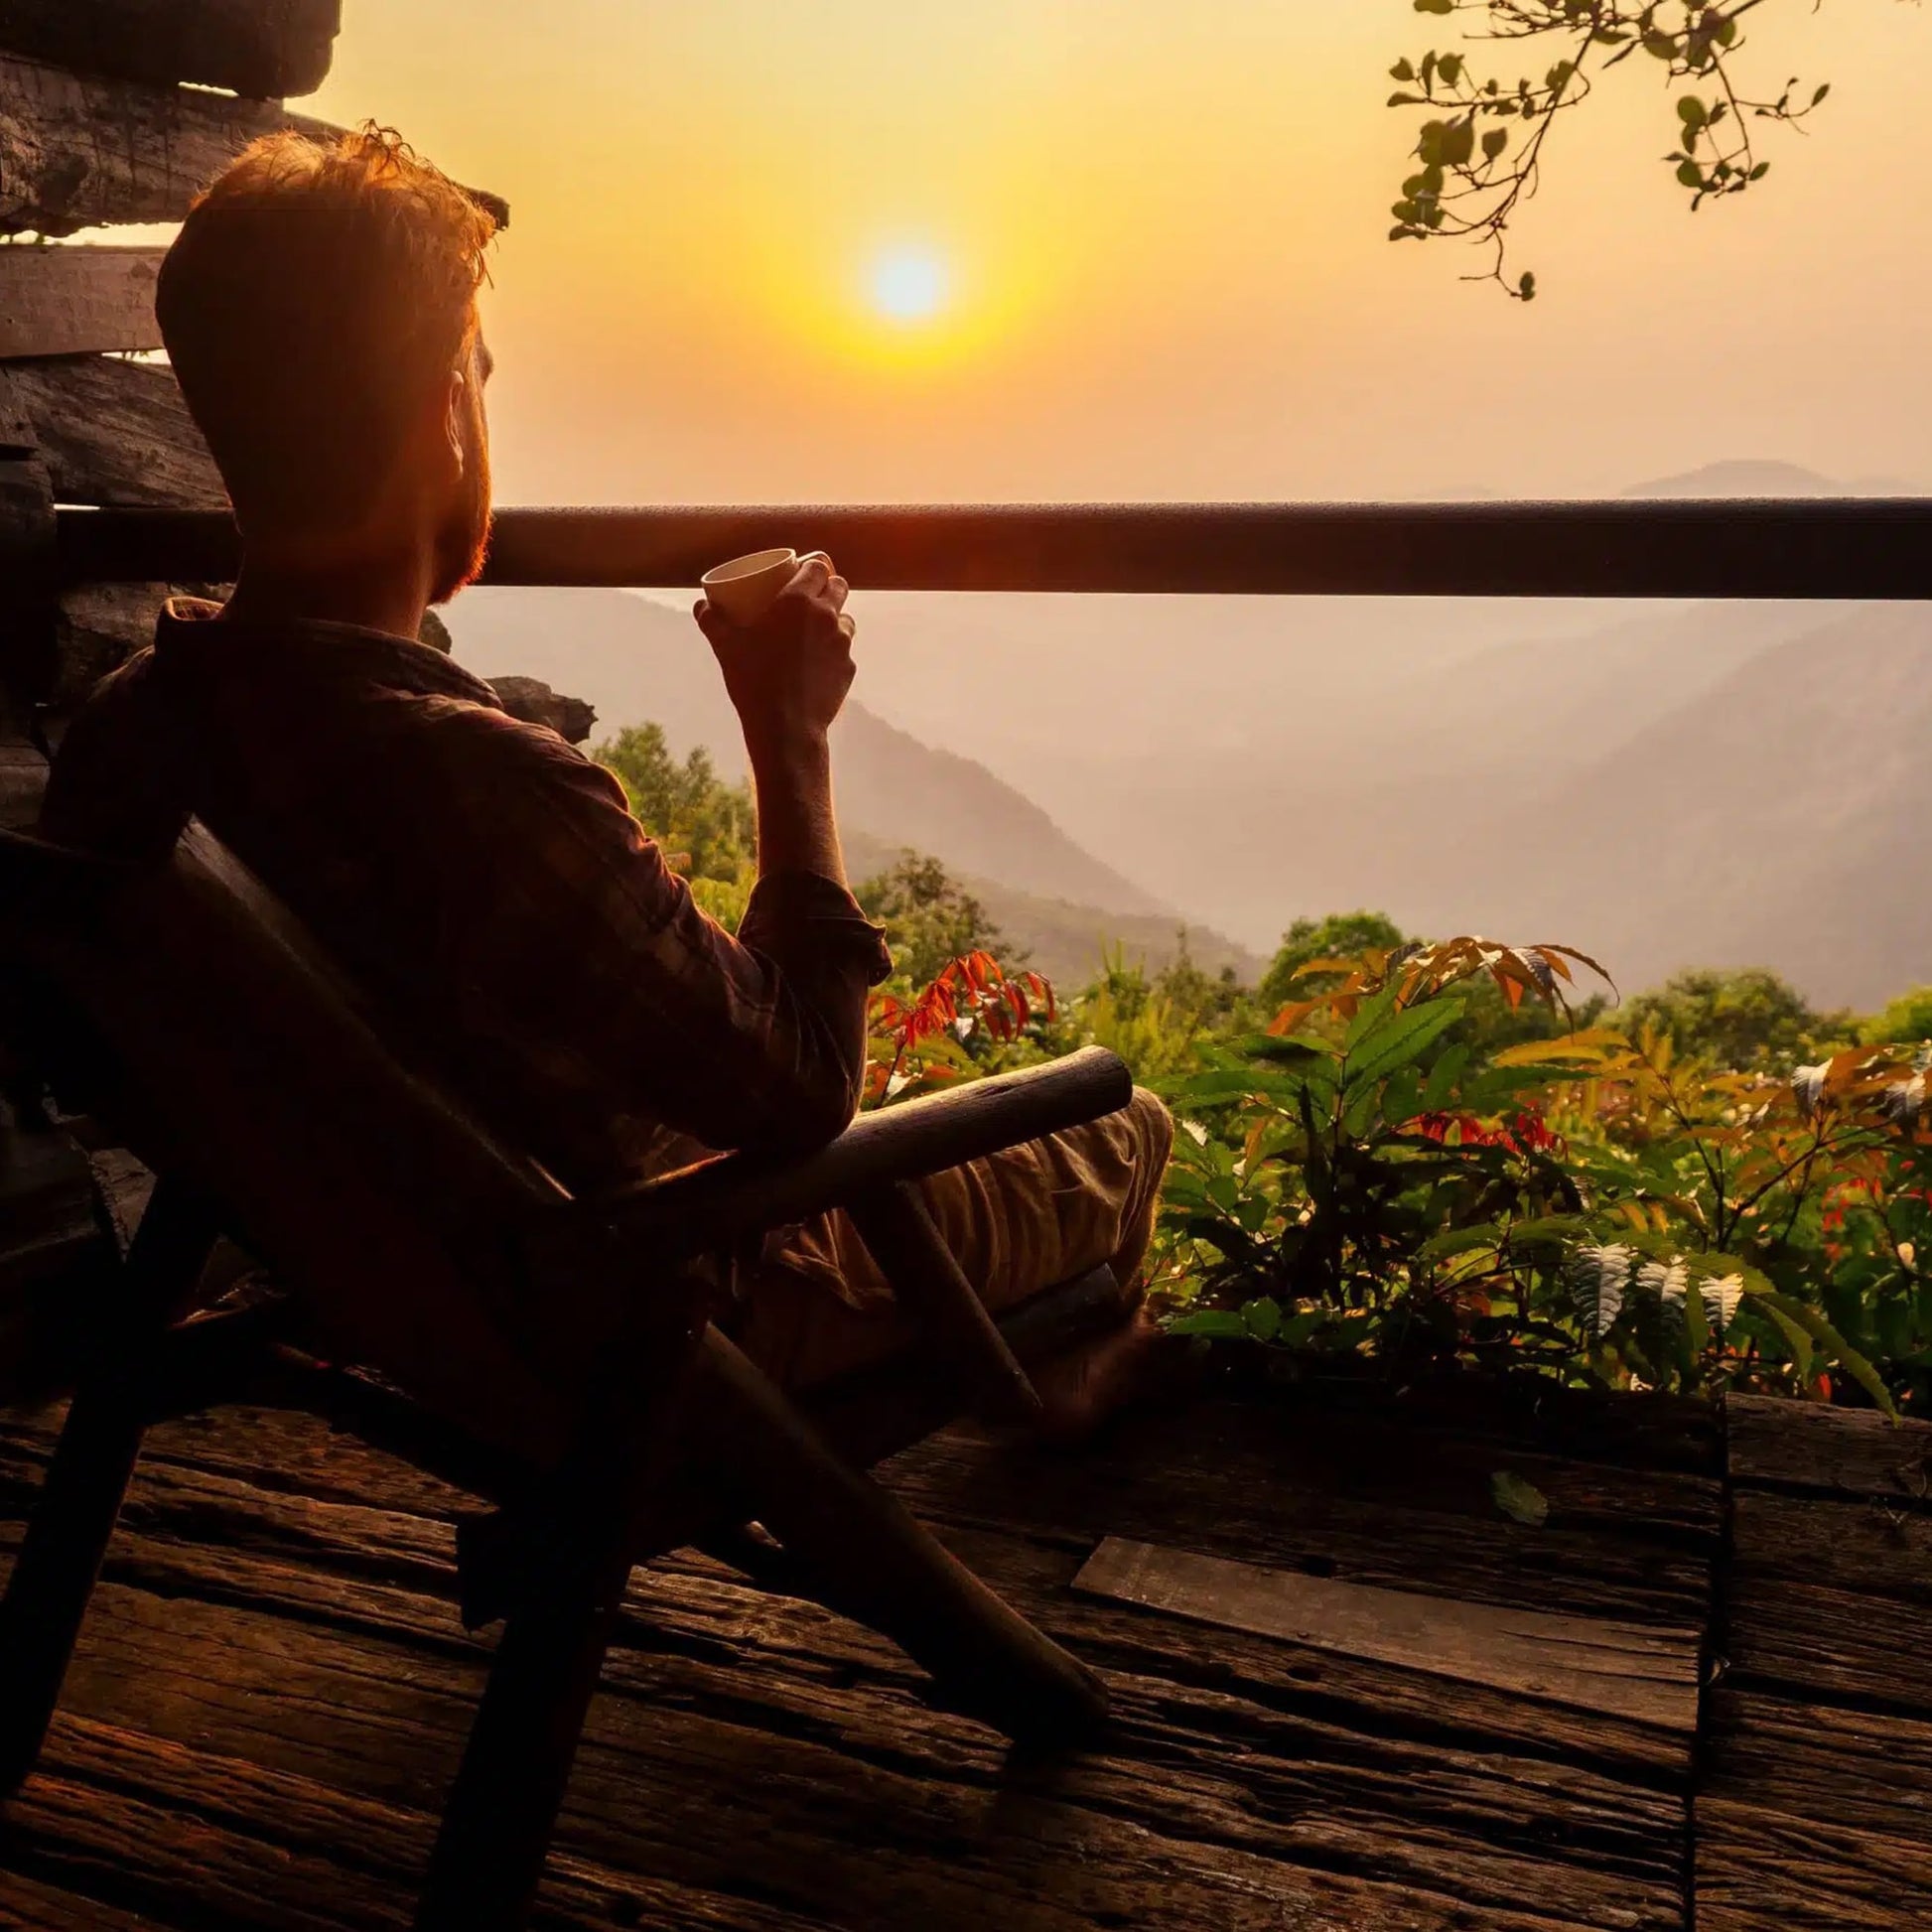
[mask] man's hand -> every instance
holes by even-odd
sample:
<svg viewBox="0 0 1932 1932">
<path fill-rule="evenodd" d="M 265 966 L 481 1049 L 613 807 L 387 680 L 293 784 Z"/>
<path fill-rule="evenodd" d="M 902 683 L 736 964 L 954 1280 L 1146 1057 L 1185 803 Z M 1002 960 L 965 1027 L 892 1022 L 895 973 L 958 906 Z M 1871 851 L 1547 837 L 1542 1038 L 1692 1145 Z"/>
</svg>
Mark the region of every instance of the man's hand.
<svg viewBox="0 0 1932 1932">
<path fill-rule="evenodd" d="M 735 624 L 703 598 L 693 613 L 719 662 L 729 694 L 741 720 L 758 799 L 759 872 L 802 871 L 846 883 L 832 803 L 828 734 L 856 674 L 850 647 L 856 625 L 843 610 L 849 587 L 823 552 L 809 554 L 768 610 L 751 625 Z"/>
<path fill-rule="evenodd" d="M 823 552 L 801 557 L 795 574 L 764 614 L 748 626 L 735 623 L 703 598 L 693 612 L 719 662 L 729 695 L 739 715 L 753 765 L 774 759 L 781 762 L 824 742 L 856 675 L 851 650 L 855 621 L 843 613 L 849 587 Z"/>
</svg>

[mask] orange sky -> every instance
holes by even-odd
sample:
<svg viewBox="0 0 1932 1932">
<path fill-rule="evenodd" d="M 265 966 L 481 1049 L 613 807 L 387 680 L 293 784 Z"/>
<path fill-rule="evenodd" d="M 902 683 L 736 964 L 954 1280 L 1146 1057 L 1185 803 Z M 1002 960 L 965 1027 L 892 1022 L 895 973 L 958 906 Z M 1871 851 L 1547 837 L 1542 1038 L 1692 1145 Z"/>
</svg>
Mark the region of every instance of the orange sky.
<svg viewBox="0 0 1932 1932">
<path fill-rule="evenodd" d="M 1522 222 L 1516 250 L 1545 288 L 1529 309 L 1457 280 L 1470 258 L 1384 240 L 1406 145 L 1401 117 L 1383 110 L 1389 61 L 1449 37 L 1397 0 L 348 0 L 337 68 L 314 112 L 391 122 L 454 174 L 503 193 L 515 207 L 488 299 L 501 496 L 507 501 L 1296 496 L 1602 490 L 1724 457 L 1779 457 L 1844 477 L 1932 482 L 1925 320 L 1932 288 L 1913 166 L 1932 21 L 1894 0 L 1768 0 L 1753 68 L 1835 82 L 1810 138 L 1771 133 L 1772 177 L 1744 201 L 1691 217 L 1662 165 L 1672 116 L 1654 65 L 1633 62 L 1561 138 L 1550 187 Z M 912 307 L 940 295 L 932 315 L 897 322 L 879 312 L 876 281 L 896 252 Z"/>
</svg>

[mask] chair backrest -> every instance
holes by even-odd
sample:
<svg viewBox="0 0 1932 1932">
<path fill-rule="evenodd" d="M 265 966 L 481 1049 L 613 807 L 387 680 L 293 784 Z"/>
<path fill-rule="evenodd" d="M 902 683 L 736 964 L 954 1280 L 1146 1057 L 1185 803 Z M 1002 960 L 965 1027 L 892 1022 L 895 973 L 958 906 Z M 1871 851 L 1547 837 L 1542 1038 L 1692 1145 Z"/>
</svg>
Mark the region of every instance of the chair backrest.
<svg viewBox="0 0 1932 1932">
<path fill-rule="evenodd" d="M 305 1302 L 307 1316 L 341 1358 L 379 1370 L 453 1423 L 544 1460 L 558 1453 L 596 1336 L 595 1284 L 582 1307 L 534 1306 L 521 1265 L 520 1229 L 565 1193 L 540 1168 L 509 1153 L 376 1035 L 348 989 L 286 909 L 203 826 L 193 824 L 164 864 L 113 867 L 19 836 L 0 835 L 0 948 L 49 992 L 52 1037 L 77 1019 L 87 1079 L 104 1089 L 88 1099 L 142 1157 L 212 1200 L 229 1230 Z"/>
</svg>

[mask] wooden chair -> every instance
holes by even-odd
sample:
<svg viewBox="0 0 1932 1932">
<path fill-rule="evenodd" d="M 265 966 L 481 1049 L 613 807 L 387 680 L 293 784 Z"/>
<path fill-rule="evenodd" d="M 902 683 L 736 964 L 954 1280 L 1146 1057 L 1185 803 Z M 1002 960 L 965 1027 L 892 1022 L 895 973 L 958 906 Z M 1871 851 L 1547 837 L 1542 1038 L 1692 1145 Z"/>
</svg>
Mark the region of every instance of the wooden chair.
<svg viewBox="0 0 1932 1932">
<path fill-rule="evenodd" d="M 1132 1091 L 1123 1063 L 1098 1049 L 863 1117 L 830 1146 L 796 1160 L 732 1156 L 608 1199 L 573 1200 L 542 1171 L 504 1148 L 387 1047 L 285 910 L 204 829 L 193 825 L 165 865 L 120 868 L 17 836 L 0 836 L 0 957 L 33 1019 L 53 1076 L 139 1152 L 160 1175 L 79 1383 L 0 1612 L 0 1793 L 16 1788 L 33 1766 L 147 1425 L 227 1399 L 311 1407 L 497 1504 L 459 1530 L 459 1584 L 466 1622 L 507 1619 L 430 1863 L 417 1925 L 480 1932 L 524 1924 L 607 1643 L 633 1565 L 694 1542 L 774 1583 L 809 1589 L 889 1635 L 935 1677 L 941 1696 L 1021 1740 L 1064 1741 L 1105 1716 L 1100 1682 L 965 1571 L 863 1468 L 970 1409 L 1009 1421 L 1038 1410 L 1025 1365 L 1119 1322 L 1125 1302 L 1108 1270 L 1051 1288 L 997 1326 L 966 1284 L 910 1182 L 939 1170 L 1118 1109 Z M 778 1390 L 712 1320 L 719 1273 L 764 1231 L 839 1205 L 850 1211 L 913 1324 L 912 1355 L 794 1397 Z M 267 1307 L 197 1312 L 196 1290 L 214 1241 L 225 1234 L 267 1265 L 287 1293 Z"/>
</svg>

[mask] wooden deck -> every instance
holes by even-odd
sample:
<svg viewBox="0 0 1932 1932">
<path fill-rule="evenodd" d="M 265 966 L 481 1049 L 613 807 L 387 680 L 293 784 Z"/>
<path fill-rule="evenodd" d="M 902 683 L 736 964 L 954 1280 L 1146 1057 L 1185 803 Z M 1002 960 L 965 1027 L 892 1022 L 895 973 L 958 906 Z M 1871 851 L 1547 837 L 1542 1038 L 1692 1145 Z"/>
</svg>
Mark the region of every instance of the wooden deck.
<svg viewBox="0 0 1932 1932">
<path fill-rule="evenodd" d="M 810 1604 L 761 1592 L 700 1559 L 672 1559 L 639 1576 L 580 1758 L 537 1923 L 785 1932 L 821 1927 L 1022 1932 L 1546 1932 L 1923 1925 L 1932 1893 L 1932 1433 L 1793 1406 L 1737 1401 L 1723 1420 L 1684 1405 L 1352 1395 L 1216 1401 L 1133 1426 L 1103 1454 L 1047 1457 L 946 1437 L 891 1465 L 899 1492 L 998 1587 L 1109 1677 L 1119 1721 L 1100 1747 L 1061 1762 L 1014 1763 L 989 1732 L 923 1703 L 920 1677 L 882 1642 Z M 0 1927 L 334 1932 L 404 1925 L 486 1660 L 451 1608 L 452 1519 L 467 1499 L 303 1418 L 229 1410 L 153 1432 L 42 1768 L 0 1817 Z M 15 1548 L 56 1419 L 0 1418 L 0 1552 Z M 1541 1526 L 1505 1516 L 1492 1493 L 1499 1472 L 1533 1485 L 1550 1506 Z"/>
</svg>

